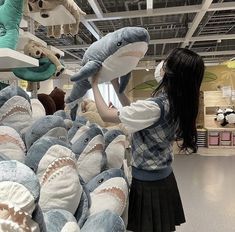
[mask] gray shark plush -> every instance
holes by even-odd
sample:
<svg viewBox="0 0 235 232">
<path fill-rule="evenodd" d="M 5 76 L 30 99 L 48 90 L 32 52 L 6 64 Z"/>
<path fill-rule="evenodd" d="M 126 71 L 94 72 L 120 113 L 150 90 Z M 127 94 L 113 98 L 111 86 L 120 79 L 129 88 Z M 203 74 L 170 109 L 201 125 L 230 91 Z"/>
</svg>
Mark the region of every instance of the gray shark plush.
<svg viewBox="0 0 235 232">
<path fill-rule="evenodd" d="M 119 91 L 123 92 L 128 82 L 130 76 L 130 72 L 136 67 L 140 59 L 143 58 L 148 48 L 149 39 L 149 35 L 147 30 L 143 28 L 139 27 L 126 27 L 108 34 L 99 40 L 93 43 L 86 51 L 83 58 L 82 63 L 83 66 L 78 73 L 73 76 L 70 80 L 76 82 L 73 87 L 72 91 L 70 95 L 66 100 L 66 104 L 72 102 L 80 98 L 85 95 L 86 91 L 91 88 L 91 86 L 89 78 L 97 74 L 99 78 L 99 82 L 102 83 L 121 77 L 120 83 L 120 87 Z"/>
<path fill-rule="evenodd" d="M 108 168 L 121 168 L 123 164 L 123 161 L 125 157 L 125 147 L 127 138 L 126 137 L 124 133 L 120 130 L 113 129 L 106 132 L 104 136 L 105 140 L 105 150 L 107 157 L 107 164 Z"/>
<path fill-rule="evenodd" d="M 2 125 L 9 126 L 22 133 L 25 129 L 25 128 L 29 127 L 32 122 L 32 110 L 30 101 L 29 97 L 25 91 L 19 87 L 13 86 L 8 86 L 0 91 L 0 125 Z"/>
<path fill-rule="evenodd" d="M 107 160 L 106 155 L 104 151 L 104 139 L 102 131 L 98 127 L 92 126 L 91 128 L 86 126 L 82 126 L 77 132 L 71 141 L 72 145 L 72 150 L 76 155 L 78 168 L 78 172 L 84 181 L 86 183 L 106 168 Z"/>
<path fill-rule="evenodd" d="M 101 173 L 100 174 L 96 176 L 92 179 L 85 185 L 89 192 L 92 192 L 99 186 L 104 182 L 112 178 L 117 177 L 121 177 L 126 178 L 124 173 L 122 169 L 111 168 L 111 169 L 106 170 Z"/>
<path fill-rule="evenodd" d="M 121 217 L 115 213 L 109 210 L 104 210 L 89 217 L 85 223 L 81 230 L 81 232 L 112 232 L 124 232 L 126 231 L 124 222 L 123 221 Z"/>
<path fill-rule="evenodd" d="M 46 116 L 41 118 L 34 122 L 31 126 L 26 132 L 24 138 L 27 149 L 29 149 L 31 145 L 41 137 L 47 133 L 49 133 L 49 136 L 58 137 L 66 136 L 67 133 L 66 126 L 63 119 L 61 117 L 52 115 L 48 115 Z M 62 140 L 67 142 L 67 138 L 63 138 Z M 61 128 L 63 129 L 56 130 L 54 129 L 57 128 Z M 52 130 L 54 131 L 49 131 Z M 65 136 L 64 134 L 65 132 Z"/>
<path fill-rule="evenodd" d="M 74 217 L 71 213 L 65 210 L 59 209 L 54 209 L 44 213 L 44 215 L 47 231 L 48 232 L 80 232 L 80 229 L 75 218 Z"/>
<path fill-rule="evenodd" d="M 1 161 L 0 164 L 0 227 L 0 231 L 26 231 L 39 232 L 39 225 L 33 220 L 32 215 L 36 208 L 39 200 L 40 190 L 40 185 L 38 180 L 34 172 L 30 168 L 23 164 L 17 161 L 13 160 L 7 161 Z"/>
<path fill-rule="evenodd" d="M 13 160 L 17 160 L 23 163 L 24 163 L 26 152 L 26 148 L 24 143 L 19 133 L 14 129 L 8 126 L 0 126 L 0 151 L 10 159 Z"/>
<path fill-rule="evenodd" d="M 40 199 L 39 203 L 42 209 L 42 210 L 46 211 L 51 209 L 56 208 L 64 209 L 74 214 L 78 207 L 83 189 L 80 183 L 76 162 L 75 155 L 68 147 L 66 143 L 56 138 L 50 137 L 42 137 L 31 146 L 27 154 L 25 162 L 30 168 L 34 170 L 40 182 L 41 186 Z"/>
</svg>

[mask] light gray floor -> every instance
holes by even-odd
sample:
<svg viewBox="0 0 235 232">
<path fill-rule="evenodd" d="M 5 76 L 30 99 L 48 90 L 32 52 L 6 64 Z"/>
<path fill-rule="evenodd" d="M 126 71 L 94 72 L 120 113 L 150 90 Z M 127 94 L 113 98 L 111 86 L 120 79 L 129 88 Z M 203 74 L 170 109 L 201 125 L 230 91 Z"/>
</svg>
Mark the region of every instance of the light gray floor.
<svg viewBox="0 0 235 232">
<path fill-rule="evenodd" d="M 173 165 L 185 212 L 186 219 L 186 223 L 177 228 L 176 232 L 235 232 L 235 156 L 220 157 L 193 155 L 188 156 L 182 155 L 175 155 L 175 159 Z"/>
</svg>

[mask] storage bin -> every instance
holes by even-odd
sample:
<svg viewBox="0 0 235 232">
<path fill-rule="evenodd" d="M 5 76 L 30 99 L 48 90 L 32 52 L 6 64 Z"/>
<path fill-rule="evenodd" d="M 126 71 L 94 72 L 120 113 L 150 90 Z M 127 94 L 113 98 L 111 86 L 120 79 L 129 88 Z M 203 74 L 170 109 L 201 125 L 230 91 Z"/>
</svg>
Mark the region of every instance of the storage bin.
<svg viewBox="0 0 235 232">
<path fill-rule="evenodd" d="M 217 131 L 210 131 L 209 134 L 209 136 L 219 136 L 219 132 Z"/>
<path fill-rule="evenodd" d="M 231 141 L 231 132 L 220 132 L 221 140 L 222 141 Z"/>
<path fill-rule="evenodd" d="M 218 146 L 219 144 L 219 137 L 217 136 L 218 137 L 214 136 L 209 136 L 209 145 Z"/>
<path fill-rule="evenodd" d="M 220 145 L 223 146 L 231 146 L 232 144 L 232 142 L 230 141 L 220 141 Z"/>
</svg>

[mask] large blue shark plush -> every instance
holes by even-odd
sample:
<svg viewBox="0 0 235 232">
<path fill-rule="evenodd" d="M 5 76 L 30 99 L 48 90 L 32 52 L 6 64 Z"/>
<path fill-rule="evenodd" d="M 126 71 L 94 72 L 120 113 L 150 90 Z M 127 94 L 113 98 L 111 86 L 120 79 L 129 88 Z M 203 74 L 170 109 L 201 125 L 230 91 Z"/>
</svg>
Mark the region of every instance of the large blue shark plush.
<svg viewBox="0 0 235 232">
<path fill-rule="evenodd" d="M 93 76 L 97 74 L 99 79 L 99 83 L 107 82 L 120 77 L 120 87 L 119 91 L 123 92 L 128 82 L 130 76 L 130 72 L 136 67 L 140 59 L 143 58 L 148 48 L 149 39 L 149 35 L 147 30 L 143 28 L 139 27 L 126 27 L 108 34 L 102 38 L 91 45 L 86 51 L 83 58 L 82 63 L 83 66 L 78 73 L 71 77 L 71 81 L 76 81 L 71 92 L 70 96 L 66 99 L 66 103 L 72 102 L 84 96 L 87 90 L 91 88 L 90 79 Z"/>
</svg>

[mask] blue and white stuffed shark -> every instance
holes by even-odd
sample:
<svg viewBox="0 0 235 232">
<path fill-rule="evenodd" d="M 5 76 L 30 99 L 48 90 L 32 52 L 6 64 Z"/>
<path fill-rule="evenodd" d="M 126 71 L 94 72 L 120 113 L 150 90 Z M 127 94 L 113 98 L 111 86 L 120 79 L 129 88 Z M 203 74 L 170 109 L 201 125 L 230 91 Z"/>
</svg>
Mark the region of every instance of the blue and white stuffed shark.
<svg viewBox="0 0 235 232">
<path fill-rule="evenodd" d="M 87 90 L 91 88 L 90 78 L 97 74 L 99 79 L 99 83 L 103 83 L 120 77 L 120 87 L 119 92 L 123 92 L 129 80 L 131 71 L 136 67 L 140 59 L 144 57 L 145 53 L 147 52 L 149 40 L 150 39 L 148 31 L 146 29 L 139 27 L 126 27 L 108 34 L 99 40 L 93 43 L 86 51 L 83 57 L 82 64 L 83 66 L 78 73 L 71 77 L 71 81 L 76 81 L 71 92 L 70 96 L 66 99 L 66 103 L 74 102 L 76 100 L 84 96 Z"/>
</svg>

